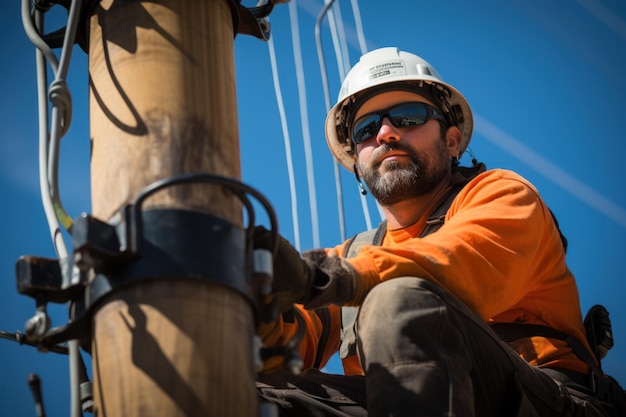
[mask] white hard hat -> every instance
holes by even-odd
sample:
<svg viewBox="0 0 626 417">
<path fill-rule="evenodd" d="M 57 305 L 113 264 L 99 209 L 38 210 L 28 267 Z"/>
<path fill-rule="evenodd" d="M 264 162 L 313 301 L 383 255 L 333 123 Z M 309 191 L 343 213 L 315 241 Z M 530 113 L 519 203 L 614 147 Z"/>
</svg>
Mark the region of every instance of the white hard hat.
<svg viewBox="0 0 626 417">
<path fill-rule="evenodd" d="M 449 124 L 459 126 L 462 136 L 459 156 L 463 154 L 469 143 L 473 128 L 473 121 L 471 109 L 463 95 L 452 86 L 444 82 L 436 70 L 428 62 L 416 55 L 402 51 L 394 47 L 387 47 L 374 50 L 363 55 L 358 62 L 350 71 L 342 83 L 337 102 L 330 111 L 326 119 L 325 128 L 326 139 L 332 153 L 339 162 L 349 170 L 353 171 L 355 162 L 354 151 L 347 124 L 351 122 L 357 108 L 352 108 L 357 99 L 363 98 L 367 99 L 383 91 L 400 90 L 410 90 L 431 99 L 444 113 Z"/>
</svg>

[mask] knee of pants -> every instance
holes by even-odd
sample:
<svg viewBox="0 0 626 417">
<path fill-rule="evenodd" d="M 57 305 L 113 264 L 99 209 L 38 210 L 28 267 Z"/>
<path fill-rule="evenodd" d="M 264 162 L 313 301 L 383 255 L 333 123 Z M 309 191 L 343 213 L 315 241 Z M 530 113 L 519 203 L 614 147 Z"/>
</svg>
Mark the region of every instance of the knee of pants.
<svg viewBox="0 0 626 417">
<path fill-rule="evenodd" d="M 400 277 L 384 281 L 373 287 L 367 295 L 360 308 L 359 319 L 360 323 L 367 321 L 371 317 L 377 317 L 376 322 L 384 321 L 394 319 L 405 310 L 426 309 L 430 307 L 438 307 L 444 304 L 441 295 L 443 290 L 435 284 L 422 278 L 412 277 Z"/>
<path fill-rule="evenodd" d="M 401 277 L 385 281 L 375 286 L 368 294 L 360 308 L 359 316 L 357 320 L 359 344 L 367 349 L 368 344 L 376 345 L 385 344 L 391 346 L 406 342 L 407 337 L 411 339 L 420 338 L 420 334 L 425 334 L 431 337 L 440 327 L 445 317 L 445 300 L 441 297 L 442 291 L 437 285 L 424 279 L 413 277 Z"/>
</svg>

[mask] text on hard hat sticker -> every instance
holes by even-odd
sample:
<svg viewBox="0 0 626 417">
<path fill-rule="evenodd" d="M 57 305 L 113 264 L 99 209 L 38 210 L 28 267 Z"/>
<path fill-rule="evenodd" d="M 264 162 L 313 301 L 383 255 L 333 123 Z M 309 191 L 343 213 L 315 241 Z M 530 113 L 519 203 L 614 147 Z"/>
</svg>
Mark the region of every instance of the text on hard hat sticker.
<svg viewBox="0 0 626 417">
<path fill-rule="evenodd" d="M 394 61 L 389 61 L 373 66 L 368 69 L 369 76 L 367 77 L 371 80 L 376 79 L 381 77 L 402 75 L 406 75 L 406 68 L 403 60 L 392 60 Z"/>
</svg>

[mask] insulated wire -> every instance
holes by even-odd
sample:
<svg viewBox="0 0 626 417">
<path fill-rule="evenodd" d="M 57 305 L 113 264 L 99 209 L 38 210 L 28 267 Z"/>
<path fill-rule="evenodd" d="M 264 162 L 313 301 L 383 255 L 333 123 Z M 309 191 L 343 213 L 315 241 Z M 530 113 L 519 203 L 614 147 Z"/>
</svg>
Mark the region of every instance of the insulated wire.
<svg viewBox="0 0 626 417">
<path fill-rule="evenodd" d="M 346 73 L 343 62 L 341 46 L 343 43 L 345 46 L 345 32 L 343 31 L 339 33 L 334 16 L 331 10 L 329 10 L 329 22 L 338 68 L 341 82 L 343 83 Z M 363 214 L 367 230 L 372 230 L 372 223 L 366 198 L 363 194 L 359 194 Z M 334 0 L 328 0 L 326 1 L 334 2 Z"/>
<path fill-rule="evenodd" d="M 35 9 L 32 19 L 30 12 L 30 0 L 22 0 L 22 23 L 27 36 L 35 46 L 35 55 L 37 74 L 37 109 L 39 121 L 39 127 L 38 131 L 39 141 L 39 189 L 41 196 L 41 200 L 52 238 L 55 243 L 57 234 L 60 230 L 48 190 L 48 104 L 46 94 L 48 83 L 46 67 L 46 57 L 50 64 L 55 70 L 58 66 L 58 61 L 52 51 L 39 36 L 38 31 L 43 31 L 43 12 Z M 58 257 L 61 255 L 55 245 Z"/>
<path fill-rule="evenodd" d="M 351 2 L 355 24 L 360 51 L 363 56 L 368 50 L 362 22 L 358 0 L 351 0 Z M 376 200 L 375 205 L 377 209 L 379 216 L 381 220 L 384 218 L 384 214 L 380 205 Z M 362 204 L 365 204 L 365 196 L 361 195 Z"/>
<path fill-rule="evenodd" d="M 350 68 L 348 49 L 343 21 L 338 2 L 335 6 L 337 18 L 335 19 L 336 25 L 335 31 L 336 29 L 338 40 L 338 44 L 341 49 L 335 53 L 339 56 L 341 53 L 342 58 L 341 62 L 343 63 L 343 72 L 341 77 L 342 83 Z M 372 225 L 371 216 L 369 212 L 369 208 L 365 194 L 359 192 L 359 196 L 364 218 L 366 223 L 367 230 L 372 230 L 373 226 Z"/>
<path fill-rule="evenodd" d="M 326 110 L 326 114 L 331 110 L 331 105 L 327 73 L 323 50 L 323 46 L 321 40 L 321 25 L 324 17 L 332 5 L 332 1 L 325 4 L 317 18 L 315 26 L 315 34 L 316 46 L 322 81 Z M 343 196 L 339 164 L 337 160 L 333 157 L 333 166 L 336 189 L 336 195 L 338 207 L 338 217 L 340 229 L 340 233 L 341 241 L 346 241 L 346 235 L 343 201 Z"/>
<path fill-rule="evenodd" d="M 275 92 L 281 123 L 285 149 L 289 182 L 291 199 L 292 218 L 294 231 L 295 246 L 297 250 L 300 250 L 299 225 L 297 205 L 297 198 L 293 167 L 291 146 L 289 133 L 287 125 L 287 120 L 280 85 L 274 45 L 273 40 L 273 35 L 268 38 L 268 47 L 272 71 Z"/>
<path fill-rule="evenodd" d="M 80 357 L 79 344 L 77 339 L 68 340 L 69 359 L 70 391 L 71 417 L 78 417 L 82 416 L 80 393 Z"/>
<path fill-rule="evenodd" d="M 52 103 L 52 117 L 49 171 L 50 193 L 57 217 L 61 224 L 70 232 L 72 225 L 72 221 L 63 208 L 60 198 L 58 184 L 58 168 L 61 137 L 66 133 L 69 128 L 72 113 L 71 96 L 65 80 L 69 71 L 70 62 L 82 5 L 82 0 L 73 0 L 70 5 L 59 65 L 55 79 L 50 88 L 50 99 Z M 69 356 L 70 402 L 71 417 L 82 417 L 80 394 L 80 354 L 78 346 L 78 339 L 68 340 Z"/>
<path fill-rule="evenodd" d="M 339 40 L 335 18 L 333 10 L 329 8 L 327 12 L 331 36 L 340 78 L 340 82 L 344 83 L 343 82 L 346 74 L 345 67 L 343 60 L 343 56 Z M 336 0 L 325 0 L 326 2 L 331 3 L 331 8 L 335 1 Z"/>
<path fill-rule="evenodd" d="M 46 93 L 47 87 L 47 73 L 45 53 L 37 47 L 36 54 L 38 97 L 39 131 L 39 166 L 40 188 L 43 206 L 56 252 L 59 258 L 67 258 L 68 252 L 62 237 L 59 225 L 50 194 L 50 190 L 47 176 L 48 152 L 48 105 Z M 77 417 L 81 416 L 79 397 L 76 396 L 80 389 L 76 378 L 75 365 L 79 353 L 77 347 L 79 342 L 75 341 L 75 349 L 71 341 L 68 346 L 70 373 L 70 389 L 71 417 Z M 35 25 L 43 32 L 43 13 L 36 10 L 34 14 Z M 28 4 L 28 0 L 24 0 L 22 4 Z M 58 66 L 55 60 L 54 66 Z"/>
<path fill-rule="evenodd" d="M 22 19 L 27 35 L 36 47 L 39 126 L 39 163 L 40 189 L 44 208 L 54 246 L 58 257 L 65 260 L 69 255 L 59 227 L 59 221 L 68 231 L 73 223 L 64 210 L 58 196 L 58 163 L 60 138 L 67 132 L 71 119 L 71 98 L 65 82 L 68 70 L 82 3 L 80 0 L 72 1 L 69 12 L 60 63 L 52 51 L 39 35 L 44 32 L 44 12 L 35 8 L 31 20 L 28 0 L 22 0 Z M 80 386 L 78 364 L 80 359 L 77 339 L 68 342 L 69 356 L 70 390 L 71 417 L 82 417 L 80 399 Z M 47 70 L 46 63 L 50 64 L 55 75 L 55 79 L 51 87 L 50 96 L 52 103 L 52 115 L 49 121 L 47 89 Z M 51 120 L 50 138 L 48 134 L 48 124 Z"/>
<path fill-rule="evenodd" d="M 334 2 L 333 5 L 333 10 L 332 10 L 338 36 L 338 40 L 339 50 L 341 54 L 342 72 L 344 75 L 348 73 L 350 69 L 350 63 L 349 52 L 345 34 L 345 28 L 343 23 L 343 19 L 339 2 Z"/>
<path fill-rule="evenodd" d="M 366 53 L 368 50 L 364 33 L 358 0 L 351 0 L 351 2 L 357 35 L 359 43 L 360 50 L 362 55 Z"/>
<path fill-rule="evenodd" d="M 50 100 L 52 104 L 51 130 L 48 175 L 50 186 L 51 199 L 53 203 L 58 220 L 65 229 L 70 231 L 73 223 L 71 218 L 64 209 L 60 199 L 58 176 L 59 169 L 60 141 L 67 131 L 71 122 L 72 106 L 70 93 L 66 83 L 66 79 L 68 72 L 83 0 L 73 0 L 70 7 L 58 69 L 55 74 L 55 79 L 50 87 Z"/>
<path fill-rule="evenodd" d="M 60 228 L 60 224 L 69 231 L 72 225 L 72 221 L 63 208 L 58 191 L 58 167 L 60 138 L 67 132 L 71 119 L 71 98 L 65 82 L 68 70 L 82 2 L 78 1 L 73 1 L 70 8 L 63 47 L 62 56 L 60 62 L 50 48 L 40 36 L 44 31 L 44 12 L 34 7 L 32 19 L 28 0 L 22 0 L 22 20 L 27 35 L 36 48 L 39 126 L 39 158 L 40 190 L 42 198 L 42 202 L 48 223 L 52 240 L 58 257 L 62 259 L 67 258 L 68 252 Z M 50 88 L 51 112 L 48 111 L 47 82 L 47 62 L 55 74 L 55 79 Z M 47 130 L 50 122 L 50 132 Z"/>
<path fill-rule="evenodd" d="M 313 247 L 318 248 L 320 244 L 318 216 L 312 153 L 308 116 L 308 112 L 306 91 L 299 33 L 299 27 L 297 13 L 297 3 L 294 1 L 289 3 L 289 11 L 292 34 L 292 41 L 293 51 L 296 68 L 301 123 L 304 146 L 305 158 L 309 196 L 309 203 L 310 207 L 313 238 Z"/>
<path fill-rule="evenodd" d="M 36 48 L 39 51 L 43 54 L 48 61 L 54 73 L 57 71 L 58 65 L 58 59 L 51 49 L 40 36 L 39 33 L 43 32 L 43 25 L 36 21 L 43 16 L 43 13 L 37 9 L 34 10 L 35 24 L 31 18 L 30 6 L 31 0 L 22 0 L 21 16 L 26 35 Z"/>
<path fill-rule="evenodd" d="M 48 123 L 47 76 L 46 60 L 56 70 L 58 66 L 58 61 L 50 49 L 39 36 L 38 32 L 43 32 L 44 26 L 43 12 L 35 9 L 33 17 L 35 27 L 30 19 L 29 0 L 22 0 L 22 15 L 25 29 L 36 48 L 37 85 L 38 89 L 39 145 L 39 170 L 40 192 L 43 206 L 55 250 L 59 258 L 65 258 L 69 255 L 63 240 L 57 217 L 51 197 L 48 176 L 48 159 L 49 151 L 48 147 L 49 141 Z M 52 54 L 53 59 L 48 55 Z"/>
</svg>

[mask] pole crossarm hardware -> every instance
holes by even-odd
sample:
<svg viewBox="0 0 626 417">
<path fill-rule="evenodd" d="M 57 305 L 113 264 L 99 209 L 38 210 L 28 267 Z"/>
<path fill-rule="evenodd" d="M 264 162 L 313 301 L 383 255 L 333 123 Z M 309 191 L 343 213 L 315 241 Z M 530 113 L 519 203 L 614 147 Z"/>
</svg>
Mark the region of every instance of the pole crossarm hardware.
<svg viewBox="0 0 626 417">
<path fill-rule="evenodd" d="M 16 263 L 17 288 L 19 293 L 34 298 L 39 309 L 49 303 L 65 303 L 74 300 L 76 304 L 73 321 L 52 329 L 43 328 L 12 334 L 1 332 L 0 337 L 36 347 L 41 351 L 67 354 L 68 350 L 62 343 L 78 338 L 84 350 L 90 351 L 92 315 L 98 303 L 115 290 L 145 281 L 173 277 L 177 279 L 206 280 L 229 287 L 244 296 L 254 310 L 257 321 L 270 322 L 278 317 L 276 300 L 266 304 L 265 299 L 270 293 L 272 276 L 271 259 L 278 249 L 278 222 L 274 211 L 268 200 L 255 189 L 236 180 L 209 174 L 186 174 L 158 181 L 145 188 L 132 204 L 126 206 L 108 224 L 85 213 L 76 219 L 71 233 L 74 250 L 73 260 L 62 265 L 59 260 L 32 256 L 22 256 Z M 248 225 L 243 231 L 221 218 L 191 211 L 172 209 L 156 209 L 142 210 L 143 202 L 157 192 L 167 187 L 194 182 L 203 182 L 221 185 L 239 198 L 247 212 Z M 305 327 L 300 316 L 296 315 L 301 329 L 285 346 L 277 348 L 258 347 L 255 360 L 258 369 L 270 356 L 284 356 L 286 367 L 297 373 L 301 365 L 298 349 Z M 250 195 L 265 209 L 270 223 L 271 239 L 271 250 L 253 248 L 251 240 L 256 217 Z M 96 275 L 89 281 L 89 275 Z"/>
<path fill-rule="evenodd" d="M 48 350 L 72 338 L 89 338 L 90 312 L 97 301 L 115 289 L 143 281 L 169 277 L 209 280 L 230 287 L 244 296 L 255 310 L 264 306 L 263 299 L 268 293 L 267 282 L 254 282 L 253 276 L 256 271 L 251 240 L 255 218 L 254 207 L 248 195 L 252 195 L 267 212 L 272 233 L 272 253 L 276 253 L 278 241 L 278 225 L 275 213 L 268 200 L 256 190 L 238 181 L 209 174 L 187 174 L 159 181 L 146 188 L 133 204 L 125 206 L 110 224 L 85 214 L 76 219 L 71 233 L 74 250 L 73 263 L 64 269 L 56 259 L 22 256 L 16 264 L 17 288 L 19 293 L 35 298 L 38 306 L 49 302 L 62 303 L 77 299 L 78 316 L 70 324 L 49 330 L 42 334 L 27 332 L 25 340 L 34 345 L 33 336 L 38 336 L 37 343 L 42 350 Z M 247 210 L 248 225 L 245 231 L 218 217 L 186 210 L 168 209 L 153 209 L 142 211 L 142 204 L 149 196 L 167 187 L 192 182 L 204 182 L 220 184 L 237 196 Z M 92 270 L 95 277 L 88 282 L 87 278 Z"/>
<path fill-rule="evenodd" d="M 259 5 L 252 7 L 246 7 L 241 4 L 241 0 L 228 0 L 231 10 L 235 37 L 238 34 L 249 35 L 265 41 L 269 39 L 271 31 L 271 27 L 267 18 L 273 10 L 275 5 L 289 2 L 289 0 L 262 0 Z M 86 52 L 88 52 L 89 38 L 89 33 L 88 18 L 93 12 L 100 2 L 100 0 L 85 0 L 82 5 L 80 13 L 80 21 L 85 23 L 78 30 L 76 34 L 76 43 Z M 50 48 L 58 48 L 62 47 L 65 36 L 66 26 L 41 36 Z M 48 11 L 53 5 L 60 5 L 69 11 L 71 4 L 71 0 L 33 0 L 33 6 L 41 11 Z"/>
</svg>

